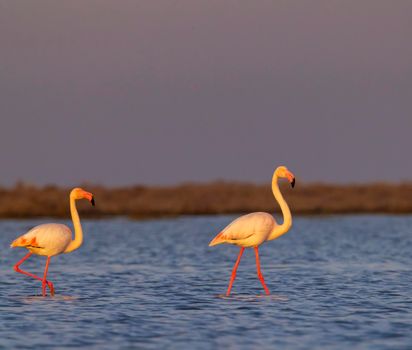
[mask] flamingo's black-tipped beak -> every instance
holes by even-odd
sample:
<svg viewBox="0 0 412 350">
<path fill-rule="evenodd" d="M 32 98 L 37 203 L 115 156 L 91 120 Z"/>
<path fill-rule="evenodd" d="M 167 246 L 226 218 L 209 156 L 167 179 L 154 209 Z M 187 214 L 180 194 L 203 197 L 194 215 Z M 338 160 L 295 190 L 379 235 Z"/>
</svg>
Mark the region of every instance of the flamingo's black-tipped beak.
<svg viewBox="0 0 412 350">
<path fill-rule="evenodd" d="M 295 184 L 296 180 L 295 182 L 295 178 L 293 178 L 291 182 L 291 187 L 294 188 Z"/>
<path fill-rule="evenodd" d="M 95 201 L 93 195 L 92 198 L 90 202 L 91 202 L 92 206 L 95 206 Z"/>
</svg>

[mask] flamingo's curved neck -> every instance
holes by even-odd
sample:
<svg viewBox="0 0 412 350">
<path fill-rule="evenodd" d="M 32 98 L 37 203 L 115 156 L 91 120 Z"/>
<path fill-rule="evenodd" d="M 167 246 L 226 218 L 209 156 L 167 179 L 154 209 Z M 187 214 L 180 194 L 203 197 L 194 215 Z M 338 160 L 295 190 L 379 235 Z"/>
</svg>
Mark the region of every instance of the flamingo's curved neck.
<svg viewBox="0 0 412 350">
<path fill-rule="evenodd" d="M 289 230 L 292 225 L 292 218 L 290 210 L 280 191 L 278 184 L 278 177 L 275 172 L 272 181 L 272 190 L 275 198 L 279 204 L 283 215 L 283 222 L 281 225 L 275 226 L 270 235 L 268 240 L 273 240 L 284 234 Z"/>
<path fill-rule="evenodd" d="M 70 208 L 74 229 L 74 238 L 67 247 L 64 253 L 68 253 L 73 251 L 77 249 L 82 245 L 83 241 L 83 234 L 79 216 L 77 210 L 75 202 L 75 200 L 71 195 L 70 198 Z"/>
</svg>

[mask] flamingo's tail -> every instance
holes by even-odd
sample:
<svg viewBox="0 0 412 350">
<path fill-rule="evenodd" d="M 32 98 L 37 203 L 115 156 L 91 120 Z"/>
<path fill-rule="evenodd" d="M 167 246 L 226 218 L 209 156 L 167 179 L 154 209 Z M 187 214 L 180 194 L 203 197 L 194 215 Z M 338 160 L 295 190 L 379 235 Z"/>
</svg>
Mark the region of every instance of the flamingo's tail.
<svg viewBox="0 0 412 350">
<path fill-rule="evenodd" d="M 220 232 L 209 244 L 210 247 L 213 246 L 220 244 L 225 243 L 226 237 L 225 237 L 223 232 Z"/>
<path fill-rule="evenodd" d="M 23 246 L 21 242 L 21 239 L 19 238 L 17 239 L 16 239 L 12 242 L 10 246 L 11 248 Z"/>
<path fill-rule="evenodd" d="M 31 240 L 24 237 L 19 237 L 12 242 L 10 246 L 11 248 L 18 247 L 37 246 L 36 237 L 33 237 Z"/>
</svg>

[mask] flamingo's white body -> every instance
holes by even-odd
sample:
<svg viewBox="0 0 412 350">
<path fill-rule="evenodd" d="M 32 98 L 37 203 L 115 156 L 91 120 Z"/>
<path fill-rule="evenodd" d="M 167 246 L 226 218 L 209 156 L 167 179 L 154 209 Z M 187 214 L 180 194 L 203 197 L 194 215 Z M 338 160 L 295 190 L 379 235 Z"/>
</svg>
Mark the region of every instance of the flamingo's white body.
<svg viewBox="0 0 412 350">
<path fill-rule="evenodd" d="M 219 238 L 215 241 L 210 243 L 210 247 L 222 243 L 228 243 L 240 246 L 245 248 L 258 246 L 267 240 L 274 228 L 277 228 L 278 226 L 273 216 L 264 212 L 255 212 L 240 217 L 227 226 L 217 237 Z"/>
<path fill-rule="evenodd" d="M 74 188 L 70 194 L 70 207 L 75 233 L 75 237 L 72 241 L 72 233 L 69 227 L 63 224 L 49 223 L 36 226 L 25 234 L 17 238 L 11 243 L 11 247 L 23 247 L 29 250 L 29 253 L 14 266 L 15 271 L 29 276 L 42 281 L 42 295 L 46 296 L 46 285 L 49 287 L 51 295 L 54 295 L 54 287 L 52 282 L 46 280 L 49 262 L 51 257 L 64 253 L 68 253 L 79 248 L 83 241 L 83 234 L 78 213 L 76 208 L 75 201 L 83 198 L 88 199 L 94 206 L 94 199 L 92 194 L 80 188 Z M 46 265 L 43 278 L 27 272 L 20 269 L 20 265 L 33 254 L 47 256 Z"/>
<path fill-rule="evenodd" d="M 269 290 L 266 286 L 260 270 L 260 266 L 258 250 L 258 246 L 266 241 L 275 239 L 288 232 L 292 224 L 292 217 L 288 206 L 279 189 L 278 182 L 278 178 L 287 178 L 291 183 L 293 188 L 295 181 L 295 177 L 286 167 L 280 166 L 275 170 L 272 181 L 272 190 L 275 198 L 278 202 L 281 208 L 284 220 L 281 226 L 277 224 L 275 218 L 270 214 L 263 212 L 257 212 L 241 216 L 226 227 L 210 242 L 209 246 L 225 243 L 237 245 L 241 247 L 239 255 L 234 267 L 226 295 L 229 296 L 236 274 L 237 268 L 240 262 L 241 257 L 245 248 L 253 247 L 255 249 L 257 269 L 258 276 L 267 294 L 269 294 Z"/>
<path fill-rule="evenodd" d="M 66 249 L 72 240 L 72 232 L 66 225 L 53 223 L 39 225 L 33 228 L 25 234 L 21 236 L 12 243 L 12 247 L 19 246 L 27 248 L 31 252 L 38 255 L 47 256 L 55 256 L 65 252 Z"/>
</svg>

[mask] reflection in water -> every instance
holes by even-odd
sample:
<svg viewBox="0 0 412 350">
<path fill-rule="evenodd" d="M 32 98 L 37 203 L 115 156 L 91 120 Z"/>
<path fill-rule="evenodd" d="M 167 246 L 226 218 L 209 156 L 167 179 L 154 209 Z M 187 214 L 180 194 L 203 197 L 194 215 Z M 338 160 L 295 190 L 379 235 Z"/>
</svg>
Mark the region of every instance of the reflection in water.
<svg viewBox="0 0 412 350">
<path fill-rule="evenodd" d="M 38 302 L 50 303 L 51 302 L 72 301 L 80 299 L 78 298 L 80 297 L 63 295 L 48 296 L 44 297 L 41 295 L 36 295 L 32 296 L 22 297 L 22 301 L 27 303 Z"/>
<path fill-rule="evenodd" d="M 285 296 L 270 294 L 272 295 L 261 294 L 263 295 L 256 295 L 236 294 L 232 293 L 229 297 L 224 294 L 220 294 L 216 297 L 223 299 L 239 301 L 248 302 L 261 301 L 259 300 L 268 301 L 288 301 L 288 298 Z"/>
</svg>

